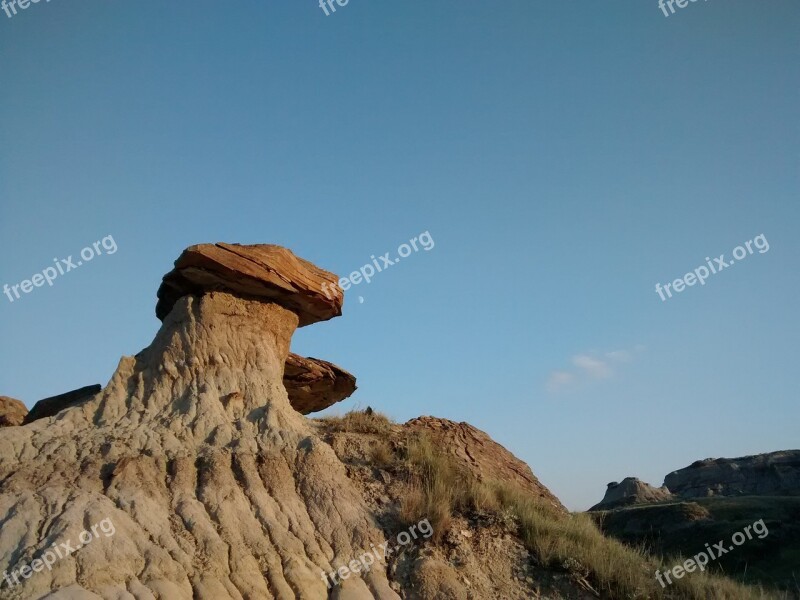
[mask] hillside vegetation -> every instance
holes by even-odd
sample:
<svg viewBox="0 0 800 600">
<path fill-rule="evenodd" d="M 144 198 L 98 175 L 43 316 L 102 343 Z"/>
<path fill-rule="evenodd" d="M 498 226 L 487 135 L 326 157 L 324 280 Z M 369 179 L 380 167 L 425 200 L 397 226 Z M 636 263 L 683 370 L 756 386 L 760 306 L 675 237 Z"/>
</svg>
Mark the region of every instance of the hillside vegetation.
<svg viewBox="0 0 800 600">
<path fill-rule="evenodd" d="M 370 438 L 369 445 L 374 468 L 393 473 L 402 480 L 402 492 L 396 494 L 398 500 L 393 518 L 387 520 L 398 531 L 423 519 L 428 519 L 436 532 L 428 544 L 446 544 L 447 533 L 454 521 L 505 523 L 530 554 L 531 561 L 543 569 L 562 575 L 574 585 L 574 596 L 562 590 L 564 597 L 594 597 L 628 599 L 649 598 L 706 600 L 710 598 L 722 600 L 781 598 L 789 596 L 767 592 L 757 587 L 747 586 L 720 575 L 695 572 L 664 588 L 653 577 L 657 569 L 665 570 L 679 563 L 680 558 L 659 560 L 641 549 L 633 548 L 603 534 L 589 514 L 566 514 L 508 482 L 479 480 L 424 433 L 403 431 L 402 426 L 395 426 L 382 414 L 357 411 L 338 418 L 326 419 L 325 426 L 330 430 Z"/>
</svg>

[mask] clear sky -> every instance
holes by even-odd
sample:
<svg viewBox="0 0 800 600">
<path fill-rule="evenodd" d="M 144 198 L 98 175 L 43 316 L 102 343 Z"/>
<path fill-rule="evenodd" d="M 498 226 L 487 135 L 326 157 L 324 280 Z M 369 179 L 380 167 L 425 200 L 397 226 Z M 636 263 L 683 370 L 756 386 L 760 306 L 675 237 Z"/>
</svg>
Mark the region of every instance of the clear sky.
<svg viewBox="0 0 800 600">
<path fill-rule="evenodd" d="M 800 447 L 798 278 L 800 202 L 800 4 L 795 0 L 716 0 L 692 3 L 666 18 L 654 0 L 454 2 L 352 0 L 327 17 L 314 0 L 191 2 L 51 0 L 0 18 L 0 284 L 15 285 L 109 235 L 118 247 L 14 300 L 0 295 L 0 392 L 28 403 L 92 383 L 107 383 L 119 359 L 148 345 L 159 325 L 154 311 L 158 281 L 186 245 L 203 242 L 278 243 L 342 277 L 427 230 L 435 243 L 348 291 L 343 317 L 299 330 L 292 350 L 333 361 L 358 375 L 359 391 L 339 409 L 370 405 L 400 421 L 424 414 L 471 422 L 517 454 L 572 509 L 584 509 L 602 498 L 607 482 L 634 475 L 658 485 L 667 473 L 699 459 Z M 762 234 L 771 246 L 662 302 L 655 289 Z"/>
</svg>

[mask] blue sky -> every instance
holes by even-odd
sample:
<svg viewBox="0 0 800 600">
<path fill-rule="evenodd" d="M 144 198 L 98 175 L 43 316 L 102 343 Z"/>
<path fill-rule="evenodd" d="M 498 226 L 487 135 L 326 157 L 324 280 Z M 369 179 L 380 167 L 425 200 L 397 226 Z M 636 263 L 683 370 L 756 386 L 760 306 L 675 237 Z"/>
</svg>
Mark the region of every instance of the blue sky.
<svg viewBox="0 0 800 600">
<path fill-rule="evenodd" d="M 667 473 L 702 458 L 798 448 L 797 381 L 799 217 L 800 4 L 792 0 L 696 2 L 665 19 L 654 1 L 350 2 L 329 16 L 309 1 L 161 3 L 54 0 L 35 4 L 10 19 L 0 12 L 0 236 L 3 241 L 0 283 L 13 285 L 110 234 L 119 248 L 12 302 L 0 295 L 0 392 L 27 402 L 109 379 L 120 357 L 147 346 L 160 324 L 153 313 L 159 280 L 185 246 L 202 242 L 277 243 L 343 276 L 427 230 L 436 243 L 348 291 L 343 318 L 298 330 L 293 350 L 333 361 L 359 376 L 359 391 L 339 409 L 370 405 L 402 421 L 424 413 L 472 423 L 520 456 L 569 507 L 582 510 L 602 498 L 607 482 L 634 475 L 658 485 Z M 663 303 L 654 290 L 763 233 L 770 251 L 757 253 Z"/>
</svg>

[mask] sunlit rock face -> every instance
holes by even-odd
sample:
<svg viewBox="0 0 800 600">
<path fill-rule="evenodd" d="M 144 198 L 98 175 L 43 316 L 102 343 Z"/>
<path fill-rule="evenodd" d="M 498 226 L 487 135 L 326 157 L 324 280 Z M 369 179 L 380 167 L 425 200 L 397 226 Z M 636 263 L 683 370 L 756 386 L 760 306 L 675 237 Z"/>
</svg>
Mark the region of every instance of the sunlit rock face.
<svg viewBox="0 0 800 600">
<path fill-rule="evenodd" d="M 291 337 L 302 317 L 283 300 L 239 296 L 233 291 L 194 290 L 173 299 L 153 343 L 134 357 L 123 357 L 109 383 L 91 399 L 25 426 L 5 428 L 0 440 L 0 569 L 12 574 L 0 590 L 1 598 L 228 600 L 283 598 L 326 598 L 329 591 L 321 577 L 384 539 L 332 449 L 320 440 L 302 415 L 291 407 L 283 381 Z M 399 598 L 389 587 L 383 567 L 379 563 L 367 574 L 355 574 L 335 588 L 334 598 Z M 77 545 L 81 532 L 100 522 L 111 523 L 90 542 L 25 578 L 12 575 L 62 543 Z M 298 270 L 291 276 L 306 282 L 306 288 L 322 285 L 309 274 Z M 292 286 L 293 305 L 302 307 L 303 286 Z"/>
</svg>

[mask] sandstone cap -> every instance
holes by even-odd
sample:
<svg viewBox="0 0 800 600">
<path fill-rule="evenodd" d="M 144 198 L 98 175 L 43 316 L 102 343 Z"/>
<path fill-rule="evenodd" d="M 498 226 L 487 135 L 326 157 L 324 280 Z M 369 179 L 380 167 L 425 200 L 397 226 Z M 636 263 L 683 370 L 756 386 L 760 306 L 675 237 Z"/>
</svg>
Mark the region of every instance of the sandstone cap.
<svg viewBox="0 0 800 600">
<path fill-rule="evenodd" d="M 294 353 L 290 353 L 285 364 L 283 382 L 288 394 L 290 403 L 295 410 L 303 414 L 307 414 L 320 411 L 347 398 L 357 389 L 356 379 L 353 375 L 334 364 L 323 360 L 312 358 L 305 358 Z"/>
<path fill-rule="evenodd" d="M 343 293 L 338 284 L 338 277 L 298 257 L 289 250 L 280 246 L 267 244 L 248 245 L 217 243 L 196 245 L 188 247 L 175 262 L 175 268 L 164 276 L 158 292 L 157 317 L 163 321 L 179 298 L 186 295 L 198 295 L 212 291 L 224 291 L 245 298 L 272 302 L 297 313 L 300 327 L 342 315 Z"/>
</svg>

